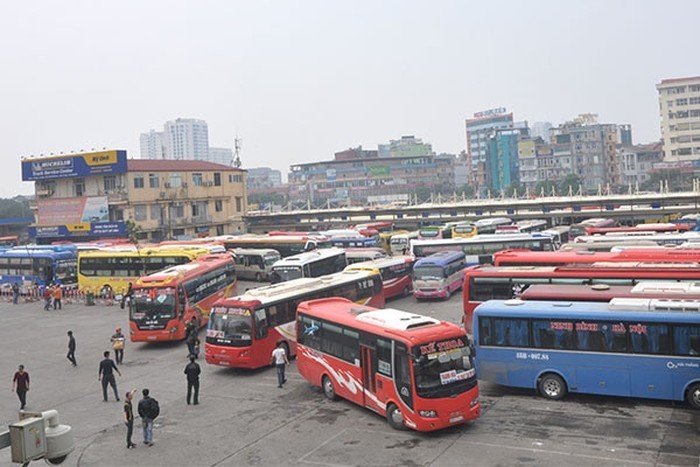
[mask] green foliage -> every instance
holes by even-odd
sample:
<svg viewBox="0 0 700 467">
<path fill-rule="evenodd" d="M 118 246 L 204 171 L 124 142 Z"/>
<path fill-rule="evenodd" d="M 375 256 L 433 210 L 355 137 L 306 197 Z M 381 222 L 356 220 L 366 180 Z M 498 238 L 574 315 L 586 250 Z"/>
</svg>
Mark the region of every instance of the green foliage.
<svg viewBox="0 0 700 467">
<path fill-rule="evenodd" d="M 257 204 L 270 203 L 278 205 L 287 205 L 287 198 L 284 194 L 275 192 L 273 193 L 260 193 L 252 194 L 248 195 L 248 204 Z"/>
<path fill-rule="evenodd" d="M 137 224 L 132 220 L 130 219 L 126 221 L 127 236 L 130 242 L 134 244 L 138 249 L 139 245 L 139 241 L 143 236 L 143 232 L 141 226 Z"/>
<path fill-rule="evenodd" d="M 0 199 L 0 218 L 4 219 L 8 218 L 29 217 L 33 217 L 33 213 L 29 205 L 29 201 L 23 197 L 17 197 L 12 199 Z"/>
<path fill-rule="evenodd" d="M 693 174 L 683 174 L 677 170 L 664 170 L 662 171 L 652 172 L 647 180 L 642 183 L 639 187 L 640 191 L 649 191 L 658 192 L 662 183 L 665 190 L 667 184 L 670 192 L 686 191 L 691 191 L 693 188 Z"/>
</svg>

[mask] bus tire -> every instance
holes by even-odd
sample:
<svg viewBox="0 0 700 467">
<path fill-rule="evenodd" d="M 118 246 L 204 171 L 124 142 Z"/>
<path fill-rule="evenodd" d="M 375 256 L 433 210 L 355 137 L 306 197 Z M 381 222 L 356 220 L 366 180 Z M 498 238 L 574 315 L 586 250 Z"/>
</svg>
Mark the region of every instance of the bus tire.
<svg viewBox="0 0 700 467">
<path fill-rule="evenodd" d="M 386 416 L 388 424 L 394 429 L 404 431 L 406 427 L 403 422 L 403 417 L 401 412 L 399 408 L 395 404 L 391 403 L 387 408 Z"/>
<path fill-rule="evenodd" d="M 690 386 L 687 392 L 686 397 L 688 403 L 692 407 L 696 409 L 700 409 L 700 383 L 695 383 Z"/>
<path fill-rule="evenodd" d="M 408 286 L 405 286 L 403 290 L 403 297 L 404 297 L 408 296 L 411 292 Z"/>
<path fill-rule="evenodd" d="M 566 385 L 563 379 L 555 373 L 547 373 L 541 377 L 538 383 L 538 388 L 541 395 L 546 398 L 552 400 L 560 400 L 566 395 L 567 391 Z"/>
<path fill-rule="evenodd" d="M 289 360 L 293 359 L 290 353 L 290 349 L 289 344 L 285 341 L 286 342 L 282 342 L 282 348 L 284 349 L 285 353 Z"/>
<path fill-rule="evenodd" d="M 325 374 L 322 379 L 322 387 L 325 397 L 330 400 L 333 401 L 337 400 L 337 395 L 334 388 L 332 381 L 330 377 Z"/>
<path fill-rule="evenodd" d="M 260 273 L 256 273 L 255 278 L 256 281 L 258 282 L 262 282 L 263 280 L 262 275 Z"/>
</svg>

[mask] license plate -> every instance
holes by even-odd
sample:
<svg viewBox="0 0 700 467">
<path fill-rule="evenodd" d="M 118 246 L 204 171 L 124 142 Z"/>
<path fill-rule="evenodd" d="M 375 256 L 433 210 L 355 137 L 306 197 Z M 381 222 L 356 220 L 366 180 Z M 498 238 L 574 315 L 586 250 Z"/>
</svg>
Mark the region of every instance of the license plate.
<svg viewBox="0 0 700 467">
<path fill-rule="evenodd" d="M 231 364 L 227 361 L 225 360 L 220 360 L 218 363 L 221 365 L 223 365 L 227 366 Z"/>
<path fill-rule="evenodd" d="M 149 336 L 148 335 L 147 340 L 155 340 L 158 338 L 155 336 Z"/>
<path fill-rule="evenodd" d="M 457 416 L 459 417 L 454 417 L 449 419 L 450 424 L 451 423 L 454 423 L 462 421 L 464 417 L 462 416 Z"/>
</svg>

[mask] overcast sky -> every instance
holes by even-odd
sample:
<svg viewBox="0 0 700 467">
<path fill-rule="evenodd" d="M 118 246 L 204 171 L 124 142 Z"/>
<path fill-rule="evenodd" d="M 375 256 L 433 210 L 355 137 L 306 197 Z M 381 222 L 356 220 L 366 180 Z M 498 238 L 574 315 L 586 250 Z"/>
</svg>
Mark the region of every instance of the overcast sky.
<svg viewBox="0 0 700 467">
<path fill-rule="evenodd" d="M 0 173 L 0 197 L 31 193 L 34 184 L 21 182 L 19 157 L 102 148 L 126 149 L 130 157 L 139 157 L 139 134 L 153 128 L 161 131 L 164 121 L 181 117 L 207 120 L 211 146 L 232 147 L 236 133 L 242 138 L 242 167 L 272 166 L 286 173 L 291 163 L 332 159 L 335 151 L 360 145 L 367 149 L 411 133 L 432 144 L 435 151 L 457 153 L 466 148 L 464 120 L 477 111 L 503 106 L 514 113 L 515 120 L 562 122 L 584 112 L 597 113 L 601 122 L 632 123 L 635 144 L 660 139 L 656 83 L 666 78 L 700 75 L 699 1 L 467 1 L 287 1 L 68 1 L 0 1 L 0 154 L 4 165 Z"/>
</svg>

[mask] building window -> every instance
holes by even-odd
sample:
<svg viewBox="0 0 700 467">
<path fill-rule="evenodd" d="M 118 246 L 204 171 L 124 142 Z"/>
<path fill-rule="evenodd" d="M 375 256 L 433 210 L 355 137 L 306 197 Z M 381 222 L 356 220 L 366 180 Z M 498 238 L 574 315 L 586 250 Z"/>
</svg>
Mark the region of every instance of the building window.
<svg viewBox="0 0 700 467">
<path fill-rule="evenodd" d="M 137 221 L 143 221 L 147 220 L 147 205 L 135 205 L 134 208 L 134 219 Z"/>
<path fill-rule="evenodd" d="M 194 173 L 192 174 L 193 186 L 203 186 L 203 174 L 201 173 Z"/>
<path fill-rule="evenodd" d="M 77 197 L 81 197 L 84 196 L 85 192 L 85 182 L 83 178 L 77 178 L 73 180 L 73 196 Z"/>
<path fill-rule="evenodd" d="M 222 200 L 215 200 L 214 203 L 216 212 L 221 212 L 223 209 L 223 204 Z"/>
<path fill-rule="evenodd" d="M 236 206 L 236 210 L 237 212 L 241 212 L 242 210 L 242 197 L 236 196 L 238 197 L 235 197 Z"/>
<path fill-rule="evenodd" d="M 221 186 L 221 173 L 217 172 L 215 172 L 214 175 L 214 185 L 217 186 Z"/>
<path fill-rule="evenodd" d="M 184 236 L 185 234 L 185 229 L 179 228 L 177 229 L 173 229 L 173 236 L 176 237 Z"/>
<path fill-rule="evenodd" d="M 152 188 L 159 188 L 159 178 L 157 174 L 150 173 L 149 176 L 149 187 Z"/>
<path fill-rule="evenodd" d="M 150 216 L 151 220 L 153 220 L 161 222 L 162 220 L 162 210 L 160 205 L 156 204 L 152 204 L 151 206 L 150 204 L 150 212 L 151 210 Z"/>
<path fill-rule="evenodd" d="M 133 181 L 135 190 L 136 189 L 144 188 L 144 179 L 143 175 L 135 175 Z M 105 180 L 106 182 L 106 178 L 105 176 Z"/>
<path fill-rule="evenodd" d="M 170 176 L 170 187 L 173 188 L 178 188 L 182 186 L 182 178 L 180 173 L 172 173 Z"/>
<path fill-rule="evenodd" d="M 229 183 L 242 183 L 242 175 L 240 174 L 229 174 Z"/>
<path fill-rule="evenodd" d="M 103 180 L 104 184 L 104 191 L 106 192 L 110 192 L 116 190 L 117 183 L 116 182 L 116 176 L 105 176 Z"/>
<path fill-rule="evenodd" d="M 181 218 L 183 218 L 185 214 L 184 213 L 184 204 L 180 203 L 176 203 L 170 206 L 170 219 Z"/>
</svg>

